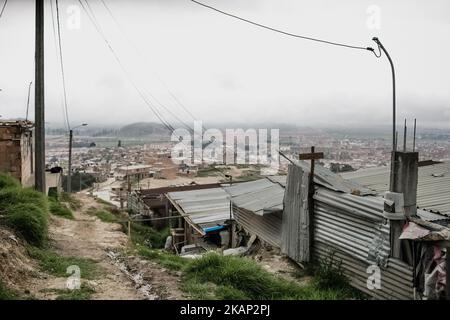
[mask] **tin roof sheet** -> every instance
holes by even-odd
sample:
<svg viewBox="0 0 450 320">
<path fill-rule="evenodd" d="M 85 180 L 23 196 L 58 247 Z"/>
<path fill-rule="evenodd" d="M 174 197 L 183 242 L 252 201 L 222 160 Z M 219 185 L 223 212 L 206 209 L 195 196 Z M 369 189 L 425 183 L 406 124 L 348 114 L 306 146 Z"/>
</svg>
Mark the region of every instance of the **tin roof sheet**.
<svg viewBox="0 0 450 320">
<path fill-rule="evenodd" d="M 428 166 L 419 167 L 418 172 L 418 188 L 417 201 L 418 207 L 433 212 L 450 216 L 450 161 L 446 161 L 441 163 Z M 389 173 L 390 169 L 386 167 L 359 170 L 354 172 L 341 174 L 344 178 L 361 184 L 381 194 L 389 189 Z"/>
<path fill-rule="evenodd" d="M 221 224 L 230 217 L 230 203 L 229 196 L 222 187 L 216 188 L 198 190 L 174 192 L 169 192 L 168 195 L 169 200 L 173 202 L 180 207 L 193 223 L 199 225 L 202 229 Z"/>
<path fill-rule="evenodd" d="M 244 183 L 225 188 L 226 192 L 232 197 L 232 201 L 234 205 L 254 213 L 261 216 L 274 212 L 283 210 L 284 187 L 277 182 L 273 182 L 268 178 L 258 180 Z"/>
</svg>

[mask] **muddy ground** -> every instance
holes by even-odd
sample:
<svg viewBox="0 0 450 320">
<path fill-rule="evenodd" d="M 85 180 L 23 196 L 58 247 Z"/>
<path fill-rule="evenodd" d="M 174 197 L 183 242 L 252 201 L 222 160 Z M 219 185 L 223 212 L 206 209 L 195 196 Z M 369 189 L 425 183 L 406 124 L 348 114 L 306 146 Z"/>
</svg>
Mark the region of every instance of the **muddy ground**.
<svg viewBox="0 0 450 320">
<path fill-rule="evenodd" d="M 79 210 L 74 211 L 74 221 L 51 215 L 49 227 L 50 246 L 60 255 L 68 257 L 74 257 L 92 260 L 98 270 L 98 275 L 92 280 L 81 280 L 94 290 L 91 299 L 110 300 L 175 299 L 184 299 L 185 297 L 179 288 L 180 282 L 180 275 L 167 270 L 152 262 L 142 260 L 134 255 L 129 255 L 130 249 L 128 238 L 119 224 L 103 222 L 96 217 L 85 213 L 90 208 L 103 208 L 102 204 L 85 194 L 76 194 L 82 205 Z M 57 291 L 66 289 L 67 277 L 56 277 L 41 271 L 37 262 L 29 258 L 23 242 L 18 239 L 9 231 L 5 229 L 0 229 L 0 255 L 3 260 L 0 267 L 0 276 L 8 287 L 37 299 L 53 299 L 58 296 Z"/>
</svg>

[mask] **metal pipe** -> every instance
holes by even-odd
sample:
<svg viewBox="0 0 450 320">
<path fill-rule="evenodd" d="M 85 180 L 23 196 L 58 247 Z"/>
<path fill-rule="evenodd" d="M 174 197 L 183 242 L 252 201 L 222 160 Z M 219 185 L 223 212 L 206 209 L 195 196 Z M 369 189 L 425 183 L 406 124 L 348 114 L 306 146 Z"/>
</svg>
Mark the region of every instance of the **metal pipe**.
<svg viewBox="0 0 450 320">
<path fill-rule="evenodd" d="M 394 154 L 396 150 L 396 87 L 395 70 L 393 62 L 387 50 L 376 36 L 372 40 L 377 43 L 379 47 L 386 55 L 389 61 L 391 67 L 392 77 L 393 96 L 392 123 L 392 148 L 391 163 L 390 186 L 390 191 L 393 191 L 393 187 L 394 181 L 393 177 L 394 171 L 394 166 L 395 156 Z"/>
</svg>

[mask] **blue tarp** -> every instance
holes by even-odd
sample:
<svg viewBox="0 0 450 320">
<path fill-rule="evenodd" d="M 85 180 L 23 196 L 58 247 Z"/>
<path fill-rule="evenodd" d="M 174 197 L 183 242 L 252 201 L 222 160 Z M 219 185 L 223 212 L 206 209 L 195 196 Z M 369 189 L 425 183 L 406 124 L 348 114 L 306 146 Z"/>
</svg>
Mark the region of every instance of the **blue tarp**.
<svg viewBox="0 0 450 320">
<path fill-rule="evenodd" d="M 216 226 L 205 228 L 203 228 L 203 230 L 205 233 L 221 230 L 225 229 L 226 227 L 222 225 L 218 225 Z"/>
</svg>

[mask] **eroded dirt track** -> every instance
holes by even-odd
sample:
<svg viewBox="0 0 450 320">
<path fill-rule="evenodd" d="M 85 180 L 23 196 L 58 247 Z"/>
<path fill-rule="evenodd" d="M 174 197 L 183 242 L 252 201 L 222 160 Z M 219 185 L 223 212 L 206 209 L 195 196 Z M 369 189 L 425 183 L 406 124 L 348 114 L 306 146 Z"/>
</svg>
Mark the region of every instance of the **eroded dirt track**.
<svg viewBox="0 0 450 320">
<path fill-rule="evenodd" d="M 81 208 L 74 212 L 74 220 L 63 219 L 59 217 L 51 216 L 49 227 L 50 246 L 61 256 L 88 259 L 94 262 L 98 275 L 93 279 L 87 280 L 82 278 L 82 283 L 86 283 L 94 291 L 90 299 L 113 300 L 168 299 L 184 299 L 183 293 L 179 290 L 180 279 L 179 274 L 169 272 L 153 262 L 145 261 L 134 255 L 130 255 L 130 249 L 127 236 L 122 230 L 121 225 L 114 223 L 105 223 L 96 217 L 86 213 L 89 208 L 101 209 L 105 206 L 86 194 L 76 194 L 75 196 L 82 204 Z M 13 287 L 19 290 L 28 293 L 33 297 L 39 299 L 56 299 L 58 290 L 66 289 L 67 277 L 55 277 L 40 271 L 35 261 L 28 260 L 25 264 L 29 266 L 25 277 Z"/>
</svg>

